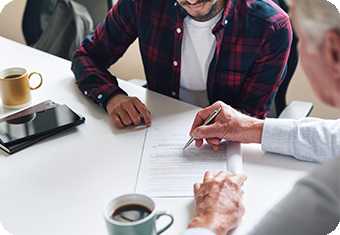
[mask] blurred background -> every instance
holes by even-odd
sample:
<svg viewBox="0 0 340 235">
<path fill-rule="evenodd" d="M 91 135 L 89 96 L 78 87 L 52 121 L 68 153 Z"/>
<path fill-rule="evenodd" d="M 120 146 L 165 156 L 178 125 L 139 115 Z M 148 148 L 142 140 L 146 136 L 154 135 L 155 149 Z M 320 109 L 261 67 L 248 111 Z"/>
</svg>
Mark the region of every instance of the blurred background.
<svg viewBox="0 0 340 235">
<path fill-rule="evenodd" d="M 293 100 L 308 101 L 314 103 L 314 107 L 309 117 L 317 117 L 331 119 L 340 118 L 340 111 L 325 105 L 320 101 L 319 101 L 311 87 L 301 66 L 299 63 L 287 91 L 287 103 Z M 0 36 L 10 39 L 23 44 L 26 44 L 22 29 L 22 20 L 27 0 L 13 0 L 4 7 L 0 14 Z M 124 80 L 128 80 L 134 78 L 145 79 L 141 58 L 138 46 L 138 40 L 136 40 L 130 47 L 123 57 L 114 65 L 110 67 L 110 72 L 119 78 Z M 112 0 L 115 2 L 118 0 Z"/>
</svg>

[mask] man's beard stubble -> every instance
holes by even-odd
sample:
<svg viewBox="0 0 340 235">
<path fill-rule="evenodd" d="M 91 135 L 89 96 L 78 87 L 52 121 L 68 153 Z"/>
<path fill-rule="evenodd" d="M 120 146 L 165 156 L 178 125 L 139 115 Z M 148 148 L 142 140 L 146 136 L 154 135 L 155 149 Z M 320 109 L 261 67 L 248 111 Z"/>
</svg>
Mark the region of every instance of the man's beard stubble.
<svg viewBox="0 0 340 235">
<path fill-rule="evenodd" d="M 211 18 L 218 10 L 218 1 L 215 1 L 217 2 L 213 4 L 210 10 L 207 14 L 203 15 L 199 15 L 195 16 L 190 15 L 182 6 L 191 5 L 190 3 L 186 2 L 180 4 L 181 8 L 181 10 L 185 12 L 185 14 L 186 14 L 192 18 L 192 19 L 197 20 L 207 20 Z M 208 2 L 212 2 L 214 0 L 198 0 L 196 4 L 204 3 Z"/>
</svg>

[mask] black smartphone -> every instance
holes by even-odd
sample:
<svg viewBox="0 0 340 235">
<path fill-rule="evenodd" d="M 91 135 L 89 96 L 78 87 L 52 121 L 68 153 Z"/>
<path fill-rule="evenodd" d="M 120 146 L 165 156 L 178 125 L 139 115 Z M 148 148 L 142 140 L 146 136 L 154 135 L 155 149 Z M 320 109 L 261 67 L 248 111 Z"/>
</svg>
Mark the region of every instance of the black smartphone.
<svg viewBox="0 0 340 235">
<path fill-rule="evenodd" d="M 44 110 L 39 112 L 35 112 L 18 118 L 11 119 L 6 121 L 0 122 L 0 142 L 5 145 L 9 144 L 13 144 L 32 138 L 62 129 L 79 124 L 85 121 L 85 118 L 80 116 L 74 112 L 66 105 L 58 105 L 58 106 Z"/>
</svg>

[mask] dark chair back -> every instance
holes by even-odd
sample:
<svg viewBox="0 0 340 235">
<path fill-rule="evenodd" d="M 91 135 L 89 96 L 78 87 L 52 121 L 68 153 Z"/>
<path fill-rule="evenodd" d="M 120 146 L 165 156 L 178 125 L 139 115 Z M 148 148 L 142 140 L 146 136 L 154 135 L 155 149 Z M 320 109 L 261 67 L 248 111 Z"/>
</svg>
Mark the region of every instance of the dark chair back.
<svg viewBox="0 0 340 235">
<path fill-rule="evenodd" d="M 42 8 L 44 0 L 27 0 L 23 18 L 22 27 L 23 32 L 27 45 L 31 45 L 35 43 L 39 38 L 43 31 L 41 20 L 41 16 Z"/>
<path fill-rule="evenodd" d="M 283 110 L 287 105 L 286 98 L 287 89 L 293 75 L 296 69 L 298 63 L 298 59 L 297 46 L 298 40 L 293 30 L 293 36 L 290 54 L 288 59 L 285 78 L 279 88 L 275 97 L 273 104 L 271 108 L 270 117 L 279 117 L 279 116 Z M 288 12 L 289 9 L 284 0 L 279 0 L 277 1 L 276 1 L 279 5 L 284 11 Z"/>
<path fill-rule="evenodd" d="M 53 12 L 58 0 L 27 0 L 23 18 L 22 27 L 23 32 L 27 45 L 33 45 L 38 40 L 45 28 L 48 22 L 49 17 Z M 88 10 L 91 16 L 95 26 L 101 22 L 105 18 L 107 13 L 113 5 L 113 0 L 73 0 L 85 6 Z"/>
</svg>

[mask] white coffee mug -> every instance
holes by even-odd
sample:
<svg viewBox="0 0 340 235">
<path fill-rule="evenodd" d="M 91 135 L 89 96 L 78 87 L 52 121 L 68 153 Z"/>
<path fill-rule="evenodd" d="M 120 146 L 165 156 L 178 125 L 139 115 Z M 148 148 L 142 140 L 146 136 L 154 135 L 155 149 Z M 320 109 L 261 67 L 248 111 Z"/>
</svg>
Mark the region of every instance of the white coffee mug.
<svg viewBox="0 0 340 235">
<path fill-rule="evenodd" d="M 144 195 L 138 194 L 127 194 L 114 199 L 109 202 L 104 206 L 103 211 L 103 215 L 106 221 L 107 228 L 110 235 L 157 235 L 162 233 L 172 225 L 173 221 L 173 215 L 168 211 L 157 211 L 155 202 L 151 198 Z M 156 221 L 162 216 L 167 216 L 171 218 L 171 221 L 164 227 L 158 230 L 156 228 Z"/>
</svg>

